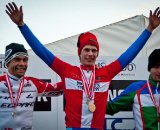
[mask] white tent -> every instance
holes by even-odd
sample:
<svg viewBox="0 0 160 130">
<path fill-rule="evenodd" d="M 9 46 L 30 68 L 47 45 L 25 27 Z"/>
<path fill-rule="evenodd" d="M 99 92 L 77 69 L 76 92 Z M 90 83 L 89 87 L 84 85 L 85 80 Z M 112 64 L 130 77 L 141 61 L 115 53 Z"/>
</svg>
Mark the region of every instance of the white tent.
<svg viewBox="0 0 160 130">
<path fill-rule="evenodd" d="M 112 24 L 108 25 L 92 30 L 89 31 L 93 33 L 97 36 L 100 46 L 100 51 L 99 55 L 102 56 L 115 56 L 119 55 L 125 51 L 136 39 L 148 24 L 148 18 L 142 15 L 138 15 Z M 70 37 L 54 42 L 44 45 L 52 51 L 53 51 L 55 55 L 66 56 L 76 56 L 77 54 L 77 46 L 76 48 L 77 41 L 79 34 L 71 37 Z M 158 40 L 159 40 L 158 36 L 160 36 L 160 29 L 159 28 L 154 31 L 154 35 L 152 35 L 148 42 L 145 46 L 141 51 L 138 56 L 148 56 L 152 50 L 159 47 L 158 44 L 159 43 Z M 32 50 L 29 50 L 29 54 L 33 54 Z"/>
</svg>

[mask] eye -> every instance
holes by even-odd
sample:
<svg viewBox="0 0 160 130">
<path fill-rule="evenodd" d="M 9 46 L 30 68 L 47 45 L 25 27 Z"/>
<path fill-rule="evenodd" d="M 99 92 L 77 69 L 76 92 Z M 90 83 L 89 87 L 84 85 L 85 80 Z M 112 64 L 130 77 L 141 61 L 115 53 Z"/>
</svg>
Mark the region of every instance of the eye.
<svg viewBox="0 0 160 130">
<path fill-rule="evenodd" d="M 13 59 L 15 60 L 14 61 L 18 62 L 18 61 L 22 60 L 21 59 L 17 57 Z"/>
<path fill-rule="evenodd" d="M 24 62 L 27 62 L 28 60 L 27 56 L 26 58 L 23 59 Z"/>
<path fill-rule="evenodd" d="M 92 49 L 92 52 L 95 53 L 98 51 L 96 49 Z"/>
<path fill-rule="evenodd" d="M 89 52 L 91 50 L 89 48 L 85 48 L 84 50 L 85 52 Z"/>
</svg>

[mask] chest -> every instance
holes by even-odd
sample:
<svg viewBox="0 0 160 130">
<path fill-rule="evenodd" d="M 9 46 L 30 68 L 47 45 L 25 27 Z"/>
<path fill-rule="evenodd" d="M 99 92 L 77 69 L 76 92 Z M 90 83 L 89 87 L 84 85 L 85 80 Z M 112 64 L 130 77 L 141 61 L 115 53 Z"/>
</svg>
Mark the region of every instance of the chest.
<svg viewBox="0 0 160 130">
<path fill-rule="evenodd" d="M 160 88 L 156 89 L 157 88 L 152 88 L 152 92 L 151 90 L 150 92 L 148 88 L 145 88 L 144 90 L 136 94 L 135 98 L 134 99 L 134 103 L 137 104 L 141 104 L 143 108 L 144 107 L 149 107 L 152 106 L 150 107 L 154 106 L 152 107 L 156 106 L 160 106 Z"/>
<path fill-rule="evenodd" d="M 16 103 L 17 104 L 17 108 L 30 108 L 30 107 L 32 108 L 35 101 L 35 99 L 37 95 L 37 90 L 33 83 L 28 81 L 24 81 L 24 84 L 21 92 L 19 92 L 19 88 L 20 86 L 18 82 L 12 82 L 11 87 L 11 89 L 12 95 L 11 97 L 11 94 L 10 94 L 8 89 L 7 84 L 4 80 L 3 82 L 0 82 L 0 110 L 4 111 L 4 110 L 8 109 L 12 109 L 13 107 L 13 103 Z M 13 98 L 10 98 L 12 97 L 13 96 Z M 19 99 L 18 97 L 19 95 Z"/>
</svg>

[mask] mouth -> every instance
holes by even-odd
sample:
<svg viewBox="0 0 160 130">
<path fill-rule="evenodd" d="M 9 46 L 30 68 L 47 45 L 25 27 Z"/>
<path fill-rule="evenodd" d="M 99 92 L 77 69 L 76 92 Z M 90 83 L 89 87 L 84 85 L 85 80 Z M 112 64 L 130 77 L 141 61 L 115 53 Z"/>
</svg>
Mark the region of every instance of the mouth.
<svg viewBox="0 0 160 130">
<path fill-rule="evenodd" d="M 86 60 L 89 62 L 91 62 L 95 60 L 94 58 L 87 58 Z"/>
<path fill-rule="evenodd" d="M 16 68 L 16 72 L 17 71 L 21 73 L 24 73 L 26 70 L 26 68 Z"/>
<path fill-rule="evenodd" d="M 160 75 L 155 76 L 160 79 Z"/>
</svg>

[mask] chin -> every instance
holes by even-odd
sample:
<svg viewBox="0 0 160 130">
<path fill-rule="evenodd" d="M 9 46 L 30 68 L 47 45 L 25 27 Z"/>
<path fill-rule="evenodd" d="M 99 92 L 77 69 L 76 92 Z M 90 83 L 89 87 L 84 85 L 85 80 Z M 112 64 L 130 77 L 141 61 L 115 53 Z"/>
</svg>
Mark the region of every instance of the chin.
<svg viewBox="0 0 160 130">
<path fill-rule="evenodd" d="M 160 79 L 158 79 L 157 82 L 160 82 Z"/>
<path fill-rule="evenodd" d="M 96 64 L 93 63 L 90 63 L 86 64 L 86 66 L 92 66 Z"/>
<path fill-rule="evenodd" d="M 18 74 L 17 77 L 21 78 L 22 77 L 26 74 Z"/>
<path fill-rule="evenodd" d="M 154 81 L 159 82 L 160 82 L 160 79 L 158 78 L 153 78 Z"/>
</svg>

